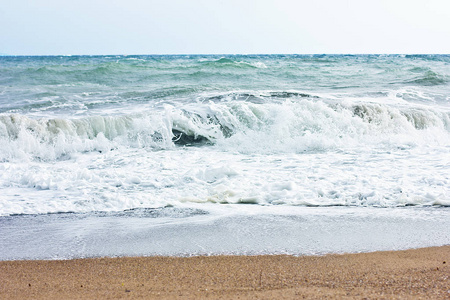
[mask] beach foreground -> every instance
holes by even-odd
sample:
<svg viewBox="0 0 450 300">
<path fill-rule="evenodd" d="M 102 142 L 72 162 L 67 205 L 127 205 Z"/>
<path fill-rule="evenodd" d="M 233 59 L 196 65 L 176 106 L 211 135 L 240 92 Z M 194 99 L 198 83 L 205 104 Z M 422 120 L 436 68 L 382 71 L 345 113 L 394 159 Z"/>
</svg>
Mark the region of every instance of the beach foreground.
<svg viewBox="0 0 450 300">
<path fill-rule="evenodd" d="M 282 298 L 338 298 L 359 299 L 364 298 L 413 299 L 448 299 L 450 295 L 450 246 L 443 246 L 401 251 L 392 251 L 355 254 L 299 257 L 279 255 L 269 256 L 132 257 L 41 261 L 0 261 L 0 294 L 2 299 L 13 299 L 124 298 L 156 298 L 160 299 L 179 298 L 269 299 Z"/>
</svg>

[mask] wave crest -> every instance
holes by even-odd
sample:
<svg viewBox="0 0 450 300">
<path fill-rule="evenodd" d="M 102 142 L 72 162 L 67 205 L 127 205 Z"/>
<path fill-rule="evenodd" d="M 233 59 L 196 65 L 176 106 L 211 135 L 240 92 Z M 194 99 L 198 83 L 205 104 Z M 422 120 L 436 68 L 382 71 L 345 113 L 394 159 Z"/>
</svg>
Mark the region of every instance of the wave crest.
<svg viewBox="0 0 450 300">
<path fill-rule="evenodd" d="M 443 85 L 447 83 L 447 81 L 446 77 L 430 70 L 426 72 L 425 73 L 425 74 L 413 80 L 406 82 L 408 84 L 412 84 L 422 86 L 430 86 Z"/>
<path fill-rule="evenodd" d="M 179 108 L 167 106 L 162 110 L 131 115 L 115 116 L 95 116 L 76 119 L 35 119 L 19 115 L 0 115 L 0 160 L 5 160 L 22 155 L 43 159 L 56 159 L 69 153 L 89 151 L 105 151 L 121 147 L 142 147 L 156 149 L 184 146 L 213 145 L 226 149 L 250 152 L 270 151 L 295 152 L 334 149 L 348 146 L 367 145 L 395 147 L 400 145 L 441 144 L 450 143 L 450 112 L 411 107 L 401 109 L 374 103 L 363 103 L 348 105 L 326 103 L 307 98 L 302 98 L 295 101 L 288 100 L 278 103 L 254 103 L 246 101 L 209 102 L 186 105 Z"/>
</svg>

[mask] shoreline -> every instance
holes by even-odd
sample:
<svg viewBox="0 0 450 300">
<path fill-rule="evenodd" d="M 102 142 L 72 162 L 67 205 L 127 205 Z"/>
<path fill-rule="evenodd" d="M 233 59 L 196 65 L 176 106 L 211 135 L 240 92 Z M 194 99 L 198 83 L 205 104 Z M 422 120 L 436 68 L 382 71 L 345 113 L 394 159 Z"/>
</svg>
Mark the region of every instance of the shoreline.
<svg viewBox="0 0 450 300">
<path fill-rule="evenodd" d="M 127 213 L 101 215 L 96 213 L 16 216 L 0 218 L 0 261 L 12 260 L 63 259 L 110 257 L 217 255 L 262 255 L 266 254 L 307 255 L 320 255 L 336 253 L 358 253 L 378 251 L 401 250 L 445 245 L 449 243 L 450 213 L 449 209 L 416 208 L 332 207 L 328 208 L 244 205 L 232 206 L 224 206 L 200 204 L 191 208 L 166 208 L 159 210 L 132 211 Z M 198 213 L 195 208 L 201 209 L 207 213 Z"/>
<path fill-rule="evenodd" d="M 450 245 L 445 246 L 395 251 L 384 251 L 350 254 L 332 254 L 321 256 L 298 256 L 276 255 L 246 256 L 205 256 L 183 257 L 159 256 L 139 257 L 96 258 L 65 260 L 26 260 L 0 261 L 0 298 L 10 299 L 102 298 L 121 298 L 125 297 L 155 299 L 168 299 L 175 298 L 196 299 L 201 298 L 216 299 L 220 298 L 231 299 L 324 298 L 339 299 L 337 298 L 358 299 L 364 297 L 398 299 L 448 299 L 450 295 Z"/>
</svg>

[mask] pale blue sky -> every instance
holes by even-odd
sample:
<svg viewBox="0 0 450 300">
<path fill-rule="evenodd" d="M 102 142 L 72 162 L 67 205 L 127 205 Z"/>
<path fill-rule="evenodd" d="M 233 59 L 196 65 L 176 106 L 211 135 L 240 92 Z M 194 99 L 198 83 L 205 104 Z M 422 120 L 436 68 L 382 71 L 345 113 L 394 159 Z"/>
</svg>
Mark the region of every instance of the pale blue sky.
<svg viewBox="0 0 450 300">
<path fill-rule="evenodd" d="M 0 0 L 0 53 L 17 55 L 134 54 L 236 54 L 269 53 L 297 53 L 301 54 L 322 53 L 450 53 L 450 0 L 346 0 L 314 0 L 304 1 L 270 0 L 248 1 L 226 0 L 76 0 Z"/>
</svg>

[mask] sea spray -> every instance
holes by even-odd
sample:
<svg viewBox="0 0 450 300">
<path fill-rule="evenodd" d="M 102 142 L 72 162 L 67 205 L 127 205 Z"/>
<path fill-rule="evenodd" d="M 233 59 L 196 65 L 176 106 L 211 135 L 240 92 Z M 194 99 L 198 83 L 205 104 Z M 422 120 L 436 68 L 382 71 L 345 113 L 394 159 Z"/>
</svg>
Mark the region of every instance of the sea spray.
<svg viewBox="0 0 450 300">
<path fill-rule="evenodd" d="M 250 204 L 267 207 L 317 206 L 388 207 L 449 207 L 450 123 L 450 57 L 445 55 L 418 56 L 384 55 L 269 55 L 201 56 L 134 56 L 0 57 L 0 215 L 76 212 L 91 213 L 162 208 L 213 210 L 222 205 L 241 211 L 240 205 Z"/>
<path fill-rule="evenodd" d="M 168 149 L 177 145 L 200 146 L 208 145 L 223 149 L 244 152 L 260 152 L 266 150 L 273 152 L 295 152 L 336 149 L 347 147 L 369 146 L 378 147 L 382 145 L 395 148 L 404 145 L 448 145 L 450 130 L 450 113 L 420 106 L 396 107 L 378 104 L 364 103 L 345 105 L 336 103 L 327 104 L 319 100 L 300 99 L 295 101 L 287 100 L 281 103 L 271 103 L 257 104 L 244 101 L 233 101 L 217 103 L 212 102 L 192 104 L 175 107 L 168 105 L 162 110 L 115 116 L 97 116 L 77 118 L 69 118 L 37 119 L 15 114 L 0 116 L 0 137 L 3 141 L 0 152 L 4 161 L 20 153 L 35 156 L 41 159 L 54 159 L 73 152 L 106 151 L 120 147 L 132 147 L 154 149 Z"/>
</svg>

